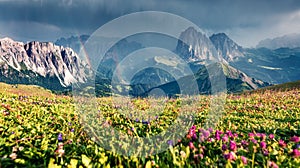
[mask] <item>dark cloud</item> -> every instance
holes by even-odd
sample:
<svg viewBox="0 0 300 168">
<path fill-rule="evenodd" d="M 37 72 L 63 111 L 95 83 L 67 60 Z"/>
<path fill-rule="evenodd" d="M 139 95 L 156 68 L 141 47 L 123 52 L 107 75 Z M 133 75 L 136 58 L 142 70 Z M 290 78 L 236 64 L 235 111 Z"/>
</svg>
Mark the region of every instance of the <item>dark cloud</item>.
<svg viewBox="0 0 300 168">
<path fill-rule="evenodd" d="M 277 33 L 288 33 L 297 29 L 291 29 L 283 30 L 281 24 L 290 24 L 285 20 L 289 17 L 293 17 L 293 22 L 300 21 L 296 11 L 300 11 L 300 1 L 296 0 L 274 0 L 270 1 L 256 0 L 216 0 L 212 1 L 208 0 L 149 0 L 145 1 L 137 0 L 45 0 L 0 0 L 0 35 L 10 34 L 19 39 L 25 40 L 30 39 L 39 38 L 38 33 L 44 33 L 48 27 L 50 32 L 48 38 L 52 40 L 59 36 L 72 34 L 76 32 L 81 33 L 91 33 L 105 23 L 113 19 L 128 13 L 149 10 L 155 10 L 169 12 L 179 15 L 188 19 L 195 23 L 200 27 L 211 32 L 226 32 L 232 35 L 238 41 L 246 45 L 252 45 L 262 38 L 274 35 Z M 239 33 L 256 33 L 249 38 Z M 32 22 L 37 27 L 33 29 L 29 26 Z M 12 31 L 17 31 L 18 27 L 22 29 L 22 33 Z M 41 38 L 47 40 L 47 35 L 43 34 Z M 10 29 L 6 28 L 5 24 L 11 24 Z M 41 28 L 46 29 L 43 31 L 37 31 Z M 11 29 L 12 25 L 16 26 L 17 28 Z M 298 24 L 293 26 L 297 28 Z M 22 34 L 26 34 L 21 37 Z"/>
</svg>

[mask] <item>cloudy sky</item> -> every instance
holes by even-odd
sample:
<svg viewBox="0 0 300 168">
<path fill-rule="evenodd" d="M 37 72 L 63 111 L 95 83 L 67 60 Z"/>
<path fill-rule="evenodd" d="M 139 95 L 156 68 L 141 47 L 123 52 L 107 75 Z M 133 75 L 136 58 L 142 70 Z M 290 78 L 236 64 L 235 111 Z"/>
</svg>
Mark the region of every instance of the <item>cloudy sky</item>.
<svg viewBox="0 0 300 168">
<path fill-rule="evenodd" d="M 0 0 L 0 37 L 8 36 L 16 40 L 23 41 L 39 40 L 42 41 L 54 41 L 61 37 L 67 37 L 78 34 L 91 34 L 102 25 L 117 17 L 134 12 L 151 10 L 169 12 L 183 17 L 193 22 L 210 35 L 211 33 L 225 32 L 235 41 L 239 44 L 246 47 L 254 47 L 260 40 L 292 33 L 300 33 L 300 0 L 200 0 Z"/>
</svg>

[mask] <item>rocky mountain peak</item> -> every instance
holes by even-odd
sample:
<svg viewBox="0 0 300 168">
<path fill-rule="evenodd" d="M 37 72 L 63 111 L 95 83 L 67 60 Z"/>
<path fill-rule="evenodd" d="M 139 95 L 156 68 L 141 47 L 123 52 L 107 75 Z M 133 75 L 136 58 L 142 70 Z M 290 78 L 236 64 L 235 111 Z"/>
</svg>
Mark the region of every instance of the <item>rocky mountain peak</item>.
<svg viewBox="0 0 300 168">
<path fill-rule="evenodd" d="M 4 81 L 9 80 L 9 76 L 12 75 L 22 78 L 28 78 L 25 83 L 35 84 L 35 82 L 31 83 L 28 81 L 36 81 L 35 78 L 39 78 L 39 80 L 46 78 L 53 78 L 52 82 L 57 82 L 61 87 L 67 87 L 74 83 L 81 82 L 81 83 L 87 80 L 89 68 L 88 64 L 81 60 L 79 58 L 75 52 L 71 48 L 67 48 L 60 46 L 58 46 L 50 42 L 43 42 L 33 41 L 25 44 L 21 42 L 17 42 L 12 40 L 13 39 L 5 38 L 0 40 L 0 72 Z M 46 84 L 41 81 L 37 84 L 51 86 L 51 82 Z"/>
<path fill-rule="evenodd" d="M 186 60 L 189 61 L 210 60 L 212 60 L 218 57 L 214 47 L 210 40 L 206 36 L 206 35 L 198 31 L 192 27 L 190 27 L 183 32 L 182 32 L 179 38 L 176 49 L 177 53 Z"/>
<path fill-rule="evenodd" d="M 242 57 L 244 56 L 243 52 L 243 48 L 237 44 L 224 33 L 217 33 L 219 34 L 214 34 L 211 36 L 210 37 L 211 42 L 213 43 L 219 55 L 221 55 L 227 62 L 231 62 L 234 61 L 240 57 Z"/>
</svg>

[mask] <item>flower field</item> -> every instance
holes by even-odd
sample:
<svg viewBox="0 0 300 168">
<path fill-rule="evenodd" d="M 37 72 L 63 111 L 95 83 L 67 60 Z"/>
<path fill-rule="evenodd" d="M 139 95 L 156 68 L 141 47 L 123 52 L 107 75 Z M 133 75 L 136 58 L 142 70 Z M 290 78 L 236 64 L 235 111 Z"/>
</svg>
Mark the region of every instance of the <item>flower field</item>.
<svg viewBox="0 0 300 168">
<path fill-rule="evenodd" d="M 90 138 L 80 123 L 80 117 L 76 112 L 73 97 L 54 95 L 47 93 L 36 96 L 33 94 L 13 92 L 7 90 L 1 90 L 0 95 L 0 167 L 95 167 L 229 167 L 300 167 L 300 89 L 290 89 L 264 90 L 260 92 L 247 93 L 238 95 L 227 95 L 224 111 L 216 127 L 207 129 L 203 128 L 209 107 L 209 96 L 199 96 L 199 100 L 190 106 L 196 111 L 195 122 L 186 132 L 185 137 L 176 141 L 168 141 L 169 148 L 164 152 L 146 157 L 125 156 L 106 150 L 96 143 L 94 138 Z M 154 135 L 166 130 L 180 112 L 177 106 L 180 100 L 170 99 L 166 102 L 162 112 L 150 121 L 146 121 L 139 118 L 133 120 L 118 113 L 116 106 L 107 98 L 98 98 L 99 110 L 107 117 L 106 123 L 131 136 L 141 137 Z M 135 99 L 132 104 L 143 111 L 147 108 L 148 99 Z"/>
</svg>

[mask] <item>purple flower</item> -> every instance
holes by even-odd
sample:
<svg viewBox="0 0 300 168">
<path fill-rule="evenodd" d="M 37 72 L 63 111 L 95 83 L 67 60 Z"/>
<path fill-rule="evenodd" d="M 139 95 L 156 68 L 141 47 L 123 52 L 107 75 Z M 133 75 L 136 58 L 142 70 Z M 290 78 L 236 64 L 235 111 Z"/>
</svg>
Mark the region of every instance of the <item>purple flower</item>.
<svg viewBox="0 0 300 168">
<path fill-rule="evenodd" d="M 224 133 L 223 132 L 218 130 L 216 130 L 216 133 L 220 135 Z"/>
<path fill-rule="evenodd" d="M 248 145 L 248 142 L 246 140 L 242 140 L 241 143 L 244 147 Z"/>
<path fill-rule="evenodd" d="M 292 154 L 294 158 L 298 158 L 300 155 L 300 151 L 297 149 L 293 149 L 293 150 Z"/>
<path fill-rule="evenodd" d="M 173 145 L 173 141 L 172 140 L 168 140 L 167 143 L 170 147 L 171 146 Z"/>
<path fill-rule="evenodd" d="M 228 136 L 226 135 L 225 134 L 222 138 L 223 143 L 224 142 L 228 142 Z"/>
<path fill-rule="evenodd" d="M 251 139 L 251 140 L 255 145 L 257 142 L 257 140 L 255 139 Z"/>
<path fill-rule="evenodd" d="M 11 134 L 15 134 L 14 130 L 13 132 L 12 130 Z"/>
<path fill-rule="evenodd" d="M 225 159 L 230 160 L 235 160 L 235 153 L 233 152 L 231 152 L 227 154 L 224 154 Z"/>
<path fill-rule="evenodd" d="M 266 134 L 262 133 L 261 132 L 260 137 L 262 140 L 265 140 L 266 136 Z"/>
<path fill-rule="evenodd" d="M 230 141 L 229 148 L 230 150 L 235 151 L 237 148 L 237 146 L 235 142 L 234 141 Z"/>
<path fill-rule="evenodd" d="M 62 141 L 63 139 L 62 134 L 60 132 L 58 135 L 58 141 Z"/>
<path fill-rule="evenodd" d="M 142 119 L 142 123 L 145 124 L 149 124 L 149 121 L 143 120 Z"/>
<path fill-rule="evenodd" d="M 210 136 L 210 132 L 205 130 L 203 130 L 202 133 L 205 138 L 208 138 Z"/>
<path fill-rule="evenodd" d="M 74 128 L 73 129 L 72 127 L 71 132 L 74 132 Z"/>
<path fill-rule="evenodd" d="M 213 132 L 213 128 L 208 128 L 208 130 L 211 134 Z"/>
<path fill-rule="evenodd" d="M 266 142 L 262 141 L 260 143 L 260 147 L 263 149 L 267 148 L 266 147 Z"/>
<path fill-rule="evenodd" d="M 232 132 L 230 130 L 226 132 L 227 135 L 232 138 L 233 136 Z"/>
<path fill-rule="evenodd" d="M 134 127 L 132 127 L 131 130 L 134 131 Z"/>
<path fill-rule="evenodd" d="M 300 137 L 294 136 L 290 138 L 290 141 L 297 143 L 300 142 Z"/>
<path fill-rule="evenodd" d="M 299 149 L 300 148 L 300 144 L 297 144 L 296 147 L 296 149 Z"/>
<path fill-rule="evenodd" d="M 216 140 L 220 140 L 221 139 L 220 134 L 219 132 L 216 132 L 215 135 Z"/>
<path fill-rule="evenodd" d="M 244 165 L 248 164 L 247 163 L 247 158 L 245 156 L 241 156 L 241 159 Z"/>
<path fill-rule="evenodd" d="M 269 161 L 269 167 L 274 168 L 278 168 L 278 165 L 275 163 L 271 161 Z"/>
<path fill-rule="evenodd" d="M 269 137 L 270 139 L 274 139 L 275 135 L 274 137 L 274 134 L 270 134 Z"/>
<path fill-rule="evenodd" d="M 135 121 L 138 122 L 139 122 L 139 119 L 137 117 Z"/>
<path fill-rule="evenodd" d="M 189 142 L 189 145 L 190 149 L 195 149 L 195 147 L 193 143 L 194 142 Z"/>
<path fill-rule="evenodd" d="M 263 153 L 265 156 L 269 155 L 269 152 L 266 148 L 265 150 L 264 148 Z"/>
<path fill-rule="evenodd" d="M 70 122 L 68 122 L 68 125 L 71 126 L 73 124 Z"/>
<path fill-rule="evenodd" d="M 227 150 L 227 145 L 225 144 L 222 145 L 222 149 L 223 151 Z"/>
<path fill-rule="evenodd" d="M 278 146 L 285 147 L 286 145 L 286 143 L 282 140 L 280 139 L 278 143 L 280 145 Z"/>
<path fill-rule="evenodd" d="M 189 129 L 191 130 L 195 130 L 196 128 L 196 126 L 194 125 Z"/>
<path fill-rule="evenodd" d="M 250 139 L 254 138 L 255 134 L 253 133 L 249 133 L 248 135 Z"/>
<path fill-rule="evenodd" d="M 192 137 L 193 140 L 196 140 L 197 139 L 197 135 L 195 134 L 193 134 Z"/>
</svg>

